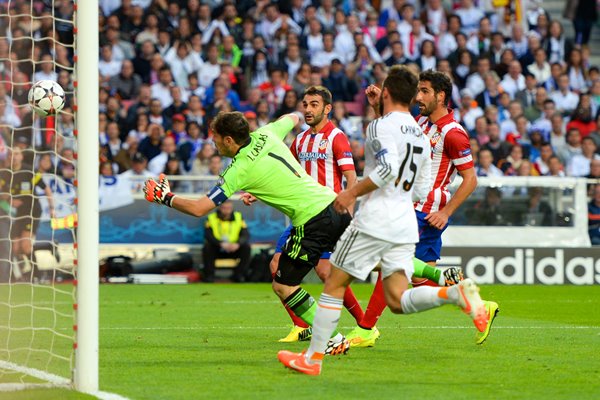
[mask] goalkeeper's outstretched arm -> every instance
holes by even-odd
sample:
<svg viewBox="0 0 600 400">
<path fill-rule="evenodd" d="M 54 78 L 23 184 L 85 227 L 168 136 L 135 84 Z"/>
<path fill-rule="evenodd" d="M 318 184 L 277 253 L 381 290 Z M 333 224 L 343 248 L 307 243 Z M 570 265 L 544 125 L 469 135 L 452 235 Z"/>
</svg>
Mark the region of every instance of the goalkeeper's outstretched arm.
<svg viewBox="0 0 600 400">
<path fill-rule="evenodd" d="M 148 179 L 145 183 L 143 190 L 147 201 L 154 202 L 160 204 L 165 205 L 192 216 L 201 217 L 207 214 L 217 206 L 212 199 L 205 195 L 199 199 L 192 199 L 174 195 L 171 191 L 169 183 L 164 174 L 160 174 L 158 182 L 152 178 Z"/>
</svg>

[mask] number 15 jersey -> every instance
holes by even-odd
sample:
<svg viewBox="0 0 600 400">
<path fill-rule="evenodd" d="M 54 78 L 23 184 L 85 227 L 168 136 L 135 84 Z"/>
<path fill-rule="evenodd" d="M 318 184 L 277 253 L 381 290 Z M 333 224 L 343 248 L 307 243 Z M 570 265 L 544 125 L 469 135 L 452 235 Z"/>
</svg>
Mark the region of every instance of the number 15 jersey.
<svg viewBox="0 0 600 400">
<path fill-rule="evenodd" d="M 430 189 L 431 173 L 431 152 L 429 140 L 409 112 L 392 112 L 371 122 L 367 129 L 367 137 L 365 145 L 365 165 L 364 176 L 370 178 L 379 188 L 363 197 L 353 223 L 357 229 L 376 238 L 395 243 L 416 243 L 419 239 L 417 221 L 414 209 L 414 202 L 426 197 Z"/>
</svg>

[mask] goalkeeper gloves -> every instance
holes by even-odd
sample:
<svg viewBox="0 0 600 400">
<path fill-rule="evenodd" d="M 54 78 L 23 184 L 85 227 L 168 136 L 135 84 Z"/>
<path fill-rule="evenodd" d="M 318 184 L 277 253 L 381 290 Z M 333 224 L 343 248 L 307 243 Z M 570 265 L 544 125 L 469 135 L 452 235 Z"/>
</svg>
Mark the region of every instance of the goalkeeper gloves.
<svg viewBox="0 0 600 400">
<path fill-rule="evenodd" d="M 167 205 L 168 207 L 172 207 L 172 202 L 175 195 L 171 191 L 169 183 L 166 178 L 165 174 L 160 174 L 158 182 L 152 178 L 146 180 L 143 190 L 145 195 L 145 199 L 150 202 Z"/>
</svg>

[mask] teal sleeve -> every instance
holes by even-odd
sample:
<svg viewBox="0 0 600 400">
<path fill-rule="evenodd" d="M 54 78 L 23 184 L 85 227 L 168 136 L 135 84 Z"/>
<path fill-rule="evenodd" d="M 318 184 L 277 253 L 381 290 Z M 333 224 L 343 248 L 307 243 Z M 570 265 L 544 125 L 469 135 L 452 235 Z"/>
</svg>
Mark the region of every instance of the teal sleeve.
<svg viewBox="0 0 600 400">
<path fill-rule="evenodd" d="M 282 141 L 287 135 L 294 127 L 294 121 L 289 117 L 286 116 L 281 118 L 274 122 L 270 123 L 259 129 L 255 132 L 267 132 L 276 135 Z"/>
</svg>

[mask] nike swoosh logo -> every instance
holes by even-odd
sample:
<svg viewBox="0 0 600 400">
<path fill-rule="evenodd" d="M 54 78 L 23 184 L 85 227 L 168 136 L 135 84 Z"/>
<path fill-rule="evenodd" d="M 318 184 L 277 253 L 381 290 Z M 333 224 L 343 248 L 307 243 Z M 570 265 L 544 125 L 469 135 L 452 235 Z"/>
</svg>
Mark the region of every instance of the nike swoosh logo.
<svg viewBox="0 0 600 400">
<path fill-rule="evenodd" d="M 295 360 L 290 360 L 290 366 L 297 370 L 304 372 L 313 372 L 313 370 L 296 364 Z"/>
</svg>

